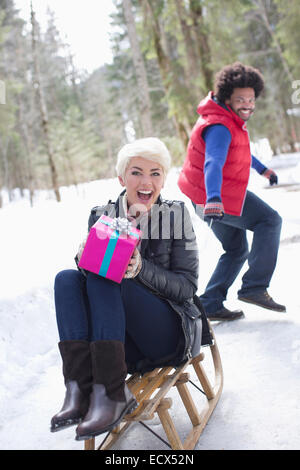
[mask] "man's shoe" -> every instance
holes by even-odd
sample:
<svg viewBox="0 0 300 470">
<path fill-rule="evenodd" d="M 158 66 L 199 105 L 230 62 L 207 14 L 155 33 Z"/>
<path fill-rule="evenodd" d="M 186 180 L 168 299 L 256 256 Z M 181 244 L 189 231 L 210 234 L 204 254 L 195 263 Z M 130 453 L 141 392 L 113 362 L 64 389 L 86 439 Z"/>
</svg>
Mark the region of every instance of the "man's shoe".
<svg viewBox="0 0 300 470">
<path fill-rule="evenodd" d="M 242 310 L 237 310 L 231 311 L 224 307 L 219 310 L 213 313 L 206 313 L 207 318 L 211 321 L 232 321 L 238 319 L 244 318 L 244 314 Z"/>
<path fill-rule="evenodd" d="M 254 304 L 264 308 L 280 312 L 284 312 L 286 311 L 286 307 L 275 302 L 265 289 L 264 291 L 260 291 L 247 294 L 242 294 L 238 295 L 238 299 L 245 302 Z"/>
</svg>

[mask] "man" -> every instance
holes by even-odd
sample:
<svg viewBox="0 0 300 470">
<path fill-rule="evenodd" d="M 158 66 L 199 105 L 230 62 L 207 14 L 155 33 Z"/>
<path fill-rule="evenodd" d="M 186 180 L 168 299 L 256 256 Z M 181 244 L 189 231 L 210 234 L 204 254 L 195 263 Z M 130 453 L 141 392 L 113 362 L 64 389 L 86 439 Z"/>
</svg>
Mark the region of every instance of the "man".
<svg viewBox="0 0 300 470">
<path fill-rule="evenodd" d="M 277 184 L 278 179 L 274 171 L 265 167 L 258 159 L 251 155 L 249 138 L 246 123 L 254 112 L 256 100 L 264 88 L 264 79 L 258 70 L 238 62 L 223 68 L 217 75 L 215 83 L 215 93 L 211 92 L 200 104 L 197 110 L 200 116 L 193 129 L 188 146 L 187 155 L 178 182 L 181 191 L 191 199 L 198 213 L 202 212 L 205 221 L 209 223 L 215 235 L 221 243 L 224 251 L 204 292 L 200 297 L 210 320 L 233 320 L 245 316 L 241 310 L 231 311 L 224 307 L 223 303 L 226 299 L 228 290 L 238 275 L 245 261 L 248 260 L 249 268 L 242 278 L 242 285 L 238 293 L 238 299 L 269 309 L 281 312 L 286 310 L 285 306 L 276 303 L 267 292 L 276 264 L 279 245 L 282 220 L 276 211 L 247 189 L 251 166 L 257 171 L 269 179 L 270 184 Z M 249 253 L 246 230 L 253 231 L 253 240 Z"/>
</svg>

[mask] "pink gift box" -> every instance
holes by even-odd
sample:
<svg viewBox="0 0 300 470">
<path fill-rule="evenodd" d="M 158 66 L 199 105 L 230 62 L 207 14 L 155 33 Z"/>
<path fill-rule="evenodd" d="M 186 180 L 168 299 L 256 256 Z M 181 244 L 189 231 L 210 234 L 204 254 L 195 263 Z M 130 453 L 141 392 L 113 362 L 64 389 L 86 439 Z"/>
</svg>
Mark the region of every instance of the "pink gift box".
<svg viewBox="0 0 300 470">
<path fill-rule="evenodd" d="M 119 230 L 115 227 L 115 223 L 119 220 L 102 215 L 98 220 L 91 228 L 79 263 L 79 267 L 97 274 L 112 280 L 118 283 L 122 281 L 133 252 L 140 240 L 142 232 L 134 227 L 130 226 L 128 232 Z"/>
</svg>

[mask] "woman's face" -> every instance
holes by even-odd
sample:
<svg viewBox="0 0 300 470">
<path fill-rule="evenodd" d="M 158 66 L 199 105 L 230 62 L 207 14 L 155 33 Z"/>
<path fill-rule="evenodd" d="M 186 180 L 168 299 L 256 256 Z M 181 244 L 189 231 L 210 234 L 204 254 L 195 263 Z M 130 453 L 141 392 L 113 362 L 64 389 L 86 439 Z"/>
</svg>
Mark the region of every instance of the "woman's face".
<svg viewBox="0 0 300 470">
<path fill-rule="evenodd" d="M 164 175 L 162 167 L 157 163 L 139 156 L 130 158 L 128 167 L 126 169 L 124 177 L 119 176 L 119 180 L 122 186 L 126 186 L 128 205 L 130 209 L 130 213 L 133 215 L 149 211 L 157 199 L 164 184 Z"/>
</svg>

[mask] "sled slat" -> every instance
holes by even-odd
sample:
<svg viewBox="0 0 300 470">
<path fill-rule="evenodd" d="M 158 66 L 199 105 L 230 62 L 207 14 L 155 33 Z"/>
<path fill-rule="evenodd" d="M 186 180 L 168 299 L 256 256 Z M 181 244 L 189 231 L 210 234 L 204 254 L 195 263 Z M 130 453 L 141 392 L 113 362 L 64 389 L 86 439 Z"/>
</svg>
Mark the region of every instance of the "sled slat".
<svg viewBox="0 0 300 470">
<path fill-rule="evenodd" d="M 210 381 L 205 371 L 204 354 L 200 353 L 197 357 L 186 362 L 176 369 L 170 367 L 158 368 L 141 376 L 134 374 L 126 381 L 130 389 L 135 396 L 139 404 L 137 408 L 130 415 L 126 415 L 120 425 L 109 434 L 98 448 L 100 450 L 107 450 L 117 443 L 120 436 L 124 435 L 133 422 L 151 420 L 156 414 L 159 418 L 172 450 L 190 450 L 195 448 L 199 438 L 218 402 L 222 392 L 223 384 L 223 373 L 221 359 L 214 334 L 212 330 L 213 344 L 207 348 L 210 352 L 214 370 L 214 384 Z M 166 396 L 171 388 L 177 390 L 192 427 L 183 443 L 175 426 L 175 418 L 171 418 L 172 399 Z M 194 400 L 189 390 L 189 383 L 190 371 L 195 373 L 206 395 L 203 400 Z M 85 450 L 91 450 L 95 448 L 95 439 L 85 440 Z"/>
</svg>

